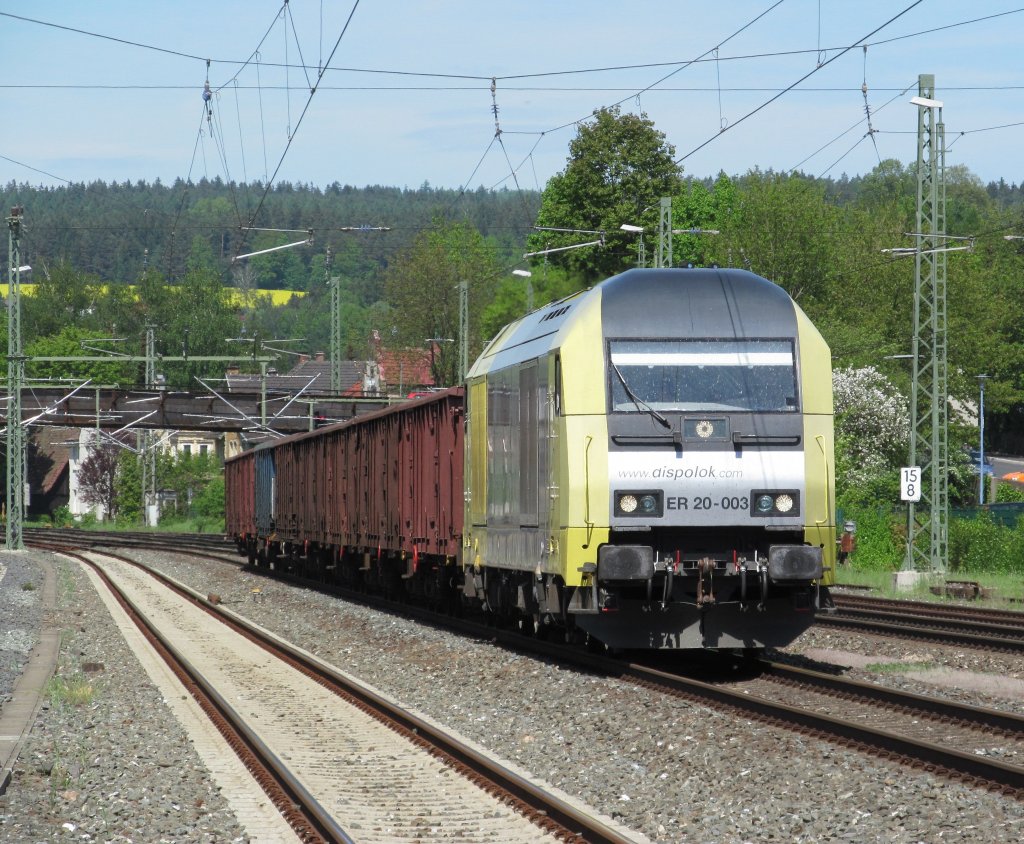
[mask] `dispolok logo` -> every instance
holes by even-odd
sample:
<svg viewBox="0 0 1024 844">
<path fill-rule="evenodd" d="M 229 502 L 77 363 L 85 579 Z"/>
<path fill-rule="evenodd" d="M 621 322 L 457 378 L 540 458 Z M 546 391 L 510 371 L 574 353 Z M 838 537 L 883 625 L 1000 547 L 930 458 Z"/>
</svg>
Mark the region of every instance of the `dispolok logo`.
<svg viewBox="0 0 1024 844">
<path fill-rule="evenodd" d="M 744 475 L 743 469 L 730 469 L 713 466 L 701 466 L 679 467 L 663 466 L 648 470 L 633 468 L 629 469 L 623 468 L 618 471 L 618 478 L 623 479 L 649 479 L 673 481 L 683 479 L 713 480 L 724 479 L 742 479 Z"/>
<path fill-rule="evenodd" d="M 743 469 L 725 469 L 713 466 L 695 466 L 693 467 L 659 467 L 653 471 L 652 477 L 669 480 L 688 479 L 734 479 L 743 477 Z"/>
<path fill-rule="evenodd" d="M 803 454 L 786 454 L 754 452 L 736 454 L 723 452 L 711 456 L 707 453 L 686 455 L 677 461 L 667 462 L 664 455 L 646 455 L 635 452 L 614 452 L 608 455 L 608 466 L 611 478 L 626 482 L 626 487 L 632 487 L 634 483 L 645 487 L 652 483 L 668 488 L 668 484 L 682 484 L 682 489 L 705 490 L 712 488 L 720 492 L 737 493 L 756 487 L 768 489 L 799 488 L 803 483 Z"/>
</svg>

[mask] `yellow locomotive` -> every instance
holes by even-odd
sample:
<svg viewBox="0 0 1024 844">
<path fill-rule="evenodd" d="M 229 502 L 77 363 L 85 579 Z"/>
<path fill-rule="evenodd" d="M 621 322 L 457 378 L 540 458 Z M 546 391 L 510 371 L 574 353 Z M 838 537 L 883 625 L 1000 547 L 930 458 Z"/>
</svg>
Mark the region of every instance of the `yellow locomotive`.
<svg viewBox="0 0 1024 844">
<path fill-rule="evenodd" d="M 468 373 L 466 385 L 465 494 L 461 582 L 464 599 L 540 632 L 557 626 L 616 648 L 760 648 L 787 644 L 804 630 L 827 601 L 835 560 L 833 421 L 830 351 L 820 334 L 782 287 L 744 270 L 708 269 L 632 269 L 509 324 L 493 339 Z"/>
</svg>

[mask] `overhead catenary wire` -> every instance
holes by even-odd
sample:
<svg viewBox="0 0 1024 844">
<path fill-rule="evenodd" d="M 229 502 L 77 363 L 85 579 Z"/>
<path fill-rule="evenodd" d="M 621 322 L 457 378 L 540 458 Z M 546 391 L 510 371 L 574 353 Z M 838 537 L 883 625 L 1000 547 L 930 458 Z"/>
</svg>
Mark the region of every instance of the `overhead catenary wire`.
<svg viewBox="0 0 1024 844">
<path fill-rule="evenodd" d="M 0 159 L 35 172 L 45 175 L 69 185 L 73 184 L 72 181 L 56 175 L 52 173 L 17 160 L 4 155 L 0 155 Z"/>
<path fill-rule="evenodd" d="M 860 126 L 862 120 L 858 119 L 855 123 L 841 132 L 835 137 L 804 158 L 794 166 L 789 168 L 787 172 L 793 173 L 804 164 Z M 917 85 L 916 79 L 889 100 L 887 101 L 875 111 L 876 114 L 901 97 L 905 95 L 913 87 Z M 838 161 L 837 161 L 819 175 L 819 178 L 825 175 Z M 882 130 L 876 130 L 877 133 Z"/>
<path fill-rule="evenodd" d="M 549 76 L 557 74 L 578 73 L 599 72 L 604 70 L 604 68 L 586 68 L 581 70 L 561 71 L 545 74 L 526 74 L 499 76 L 494 78 L 503 80 L 522 79 L 545 76 Z M 974 18 L 968 21 L 962 21 L 942 27 L 934 27 L 922 32 L 932 32 L 952 28 L 956 26 L 964 26 L 968 24 L 1013 14 L 1022 10 L 1020 8 L 999 13 L 998 15 L 991 15 L 982 17 Z M 727 56 L 721 53 L 710 59 L 695 59 L 694 62 L 701 61 L 715 61 L 717 66 L 726 61 L 740 60 L 746 57 L 740 56 Z M 531 159 L 527 155 L 517 167 L 510 167 L 509 175 L 503 177 L 502 182 L 506 181 L 510 178 L 515 179 L 520 170 Z M 871 44 L 880 44 L 889 43 L 890 41 L 908 38 L 921 33 L 911 33 L 902 35 L 897 38 L 868 42 Z M 456 79 L 474 79 L 485 78 L 467 74 L 449 74 L 445 77 Z M 390 72 L 385 69 L 380 71 L 374 69 L 358 68 L 347 68 L 354 72 L 367 73 Z M 335 67 L 325 68 L 319 67 L 328 74 L 333 74 L 347 69 Z M 724 87 L 720 85 L 714 86 L 709 90 L 714 90 L 719 92 L 731 90 L 744 90 L 737 88 L 732 88 Z M 770 53 L 757 54 L 750 57 L 792 54 L 800 51 L 788 51 L 785 53 L 780 52 L 776 54 Z M 545 133 L 520 133 L 523 134 L 532 134 L 537 136 L 537 140 L 534 145 L 535 150 L 537 145 L 543 137 Z M 301 68 L 305 70 L 308 67 L 304 60 L 299 64 L 288 64 L 292 67 Z M 506 161 L 509 157 L 509 150 L 507 147 L 507 142 L 503 141 L 501 145 L 505 153 Z M 317 90 L 327 90 L 330 86 L 321 83 L 324 80 L 318 81 Z M 654 62 L 646 65 L 628 65 L 622 66 L 627 68 L 634 67 L 649 67 L 656 66 Z M 404 75 L 416 75 L 415 72 L 403 71 L 396 71 L 393 73 Z M 664 67 L 674 66 L 678 63 L 660 63 Z M 267 174 L 266 159 L 266 150 L 264 156 L 265 161 L 264 172 L 264 178 Z M 279 14 L 286 13 L 290 15 L 290 11 L 286 11 L 283 5 Z M 819 35 L 818 49 L 834 49 L 832 48 L 822 48 Z M 506 130 L 503 134 L 518 134 L 514 131 Z M 964 136 L 965 132 L 961 132 L 957 137 L 957 140 Z M 658 90 L 670 90 L 667 86 L 663 86 Z M 879 88 L 872 88 L 875 92 L 887 89 Z M 82 30 L 75 30 L 85 34 L 89 34 Z M 1016 124 L 1006 124 L 1007 128 Z M 805 88 L 801 90 L 819 90 L 813 89 Z M 184 56 L 188 56 L 188 53 L 180 53 Z M 135 44 L 135 46 L 148 46 L 144 45 Z M 969 130 L 967 131 L 984 131 L 983 130 Z M 265 178 L 265 181 L 269 183 L 270 180 Z M 256 65 L 258 73 L 258 60 Z M 874 143 L 875 137 L 871 136 Z M 851 89 L 845 88 L 841 90 L 849 90 Z M 633 89 L 623 89 L 631 91 Z M 749 91 L 755 89 L 745 89 Z M 877 153 L 877 143 L 876 145 L 876 155 Z M 112 39 L 115 40 L 124 40 L 122 39 Z M 881 133 L 880 129 L 877 134 Z M 215 62 L 220 61 L 215 59 Z M 873 114 L 878 112 L 872 112 Z"/>
<path fill-rule="evenodd" d="M 785 1 L 777 0 L 770 7 L 749 21 L 713 48 L 701 55 L 706 56 L 715 51 L 723 44 L 736 37 Z M 613 104 L 612 107 L 619 105 L 634 97 L 639 101 L 640 95 L 658 85 L 690 65 L 693 61 L 684 63 L 671 72 L 655 82 L 638 91 L 634 92 L 633 97 L 624 98 Z M 590 114 L 586 116 L 546 131 L 545 134 L 562 130 L 571 126 L 576 126 L 591 119 L 594 115 Z M 490 148 L 493 144 L 494 138 L 472 174 L 475 175 Z M 491 90 L 493 99 L 496 85 L 496 77 L 491 78 Z M 512 167 L 509 160 L 509 165 L 512 177 L 519 186 L 515 174 L 517 169 Z M 495 119 L 497 127 L 497 106 L 496 100 L 493 107 Z M 464 194 L 467 185 L 463 185 L 459 198 Z M 495 137 L 501 143 L 500 128 Z"/>
<path fill-rule="evenodd" d="M 867 56 L 868 48 L 865 44 L 863 48 L 863 74 L 862 91 L 864 99 L 864 107 L 868 129 L 867 132 L 871 138 L 879 163 L 882 161 L 875 136 L 875 130 L 872 125 L 870 105 L 868 99 L 868 89 L 866 72 L 867 70 Z"/>
<path fill-rule="evenodd" d="M 0 82 L 0 90 L 36 90 L 185 91 L 194 90 L 194 84 L 174 84 L 154 83 L 150 84 L 52 83 L 20 83 Z M 317 91 L 358 92 L 477 92 L 481 90 L 480 85 L 445 86 L 435 85 L 401 86 L 363 85 L 336 85 L 320 84 Z M 626 93 L 625 102 L 634 96 L 635 86 L 618 87 L 609 85 L 565 86 L 513 86 L 505 85 L 503 91 L 521 93 Z M 754 85 L 734 85 L 714 86 L 696 84 L 687 85 L 661 86 L 644 94 L 667 93 L 715 93 L 720 90 L 724 93 L 762 93 L 778 91 L 778 86 Z M 1024 90 L 1024 84 L 962 85 L 943 85 L 945 92 L 1010 92 Z M 860 91 L 859 84 L 836 86 L 804 86 L 799 89 L 803 93 L 843 93 Z M 251 85 L 238 84 L 239 91 L 288 91 L 287 85 L 257 84 Z M 505 128 L 503 134 L 544 135 L 544 130 L 512 130 Z M 872 91 L 884 92 L 901 90 L 895 87 L 873 86 Z M 219 86 L 212 91 L 222 90 L 225 86 Z M 290 90 L 301 90 L 295 86 L 291 86 Z"/>
<path fill-rule="evenodd" d="M 188 59 L 206 61 L 205 57 L 173 49 L 117 37 L 6 12 L 0 12 L 1 16 L 37 25 L 71 32 L 85 36 Z M 500 81 L 645 69 L 676 66 L 685 63 L 679 60 L 590 67 L 538 72 L 500 75 L 496 77 Z M 366 68 L 341 66 L 333 68 L 290 65 L 296 69 L 418 77 L 461 79 L 489 82 L 493 74 L 463 74 L 434 71 L 415 71 L 380 68 Z M 1024 6 L 1012 9 L 866 43 L 870 48 L 1022 13 Z M 842 45 L 823 47 L 819 45 L 813 48 L 745 54 L 712 58 L 701 57 L 685 60 L 686 64 L 717 61 L 738 61 L 821 53 L 845 49 Z M 246 59 L 211 58 L 214 64 L 236 65 L 240 70 L 253 60 L 256 51 Z M 265 67 L 284 67 L 283 63 L 268 63 Z M 281 14 L 283 7 L 274 14 L 275 23 Z"/>
<path fill-rule="evenodd" d="M 271 177 L 267 180 L 267 184 L 255 209 L 249 219 L 249 225 L 254 224 L 263 205 L 267 195 L 287 155 L 295 134 L 291 133 L 280 159 Z M 318 74 L 317 82 L 322 78 L 328 67 L 344 36 L 359 5 L 360 0 L 354 0 L 350 13 L 329 55 L 322 71 Z M 295 131 L 297 131 L 308 110 L 317 89 L 316 83 L 310 89 L 309 97 L 296 124 Z"/>
<path fill-rule="evenodd" d="M 798 79 L 760 105 L 743 115 L 728 128 L 732 129 L 783 96 L 805 80 L 841 57 L 868 38 L 891 24 L 920 4 L 924 0 L 916 0 L 881 25 L 837 54 Z M 709 138 L 676 160 L 677 165 L 711 143 L 727 131 L 723 129 L 717 134 Z"/>
<path fill-rule="evenodd" d="M 623 98 L 607 107 L 616 107 L 639 95 L 658 87 L 663 82 L 695 63 L 699 59 L 707 57 L 722 46 L 737 37 L 780 5 L 785 0 L 778 0 L 776 2 L 732 33 L 714 47 L 704 52 L 698 58 L 680 62 L 674 70 L 655 81 L 637 91 L 631 96 Z M 575 126 L 590 119 L 593 115 L 587 115 L 581 118 L 565 123 L 546 131 L 549 133 L 562 130 L 571 126 Z"/>
</svg>

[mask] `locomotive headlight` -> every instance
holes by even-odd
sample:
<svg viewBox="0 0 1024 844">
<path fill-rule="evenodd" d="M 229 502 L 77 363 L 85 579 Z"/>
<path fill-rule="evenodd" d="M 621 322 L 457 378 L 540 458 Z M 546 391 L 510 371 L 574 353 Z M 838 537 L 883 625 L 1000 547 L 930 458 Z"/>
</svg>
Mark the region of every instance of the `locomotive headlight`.
<svg viewBox="0 0 1024 844">
<path fill-rule="evenodd" d="M 654 490 L 633 490 L 626 492 L 613 492 L 614 515 L 621 517 L 644 518 L 661 518 L 664 513 L 664 500 L 662 491 Z"/>
<path fill-rule="evenodd" d="M 751 507 L 750 515 L 754 517 L 762 517 L 785 516 L 790 518 L 800 515 L 800 491 L 791 489 L 789 490 L 752 490 L 750 496 Z"/>
</svg>

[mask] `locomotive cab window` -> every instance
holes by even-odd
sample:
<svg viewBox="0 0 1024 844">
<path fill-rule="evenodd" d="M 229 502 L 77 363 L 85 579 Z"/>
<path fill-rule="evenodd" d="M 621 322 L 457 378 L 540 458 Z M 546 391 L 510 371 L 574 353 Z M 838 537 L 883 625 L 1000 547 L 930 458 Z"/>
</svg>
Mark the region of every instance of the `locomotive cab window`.
<svg viewBox="0 0 1024 844">
<path fill-rule="evenodd" d="M 612 340 L 609 344 L 609 380 L 612 412 L 680 411 L 685 412 L 796 412 L 798 408 L 794 345 L 790 339 L 743 340 Z"/>
</svg>

